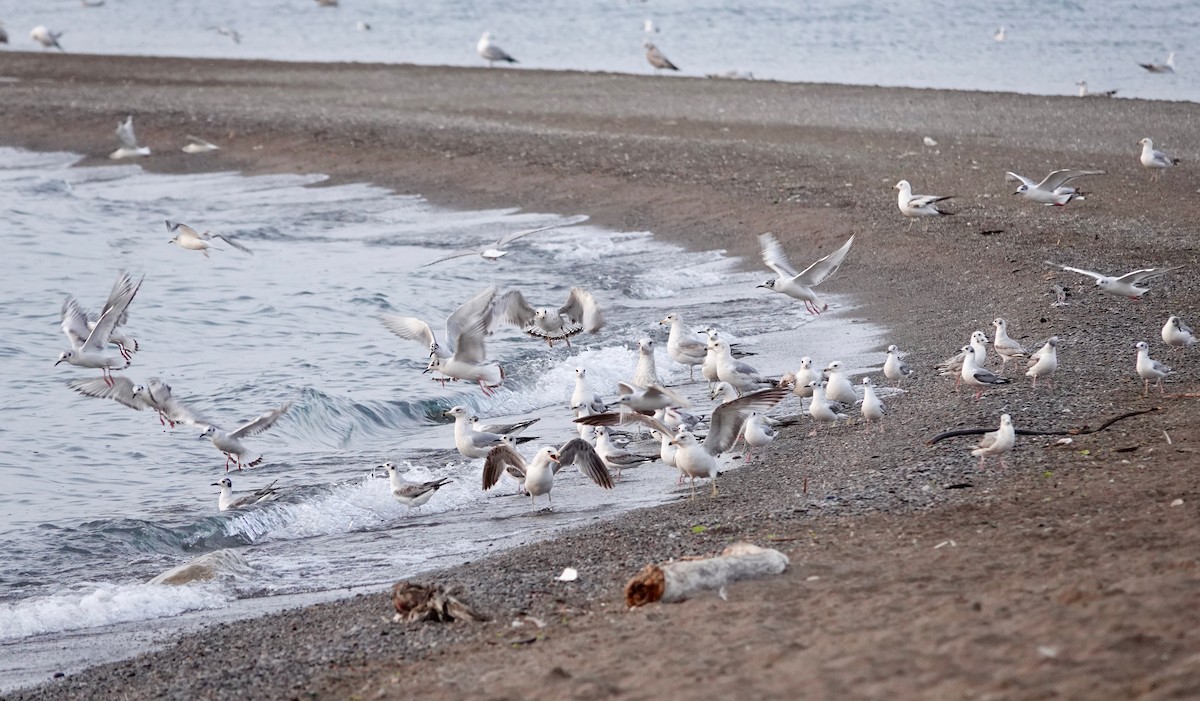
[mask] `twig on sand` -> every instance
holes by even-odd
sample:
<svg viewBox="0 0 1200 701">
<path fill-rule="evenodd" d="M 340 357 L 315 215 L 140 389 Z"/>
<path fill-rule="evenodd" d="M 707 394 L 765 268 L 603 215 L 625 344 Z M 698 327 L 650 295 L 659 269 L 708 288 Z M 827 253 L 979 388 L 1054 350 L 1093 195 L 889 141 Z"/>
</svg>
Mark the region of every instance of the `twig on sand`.
<svg viewBox="0 0 1200 701">
<path fill-rule="evenodd" d="M 1132 417 L 1159 411 L 1159 407 L 1136 411 L 1123 414 L 1108 420 L 1095 429 L 1087 426 L 1057 430 L 1049 430 L 1015 429 L 1015 433 L 1019 435 L 1083 435 L 1100 432 L 1121 420 Z M 930 439 L 928 444 L 932 445 L 949 438 L 968 435 L 975 435 L 988 433 L 997 430 L 993 427 L 981 428 L 960 429 L 939 434 Z"/>
</svg>

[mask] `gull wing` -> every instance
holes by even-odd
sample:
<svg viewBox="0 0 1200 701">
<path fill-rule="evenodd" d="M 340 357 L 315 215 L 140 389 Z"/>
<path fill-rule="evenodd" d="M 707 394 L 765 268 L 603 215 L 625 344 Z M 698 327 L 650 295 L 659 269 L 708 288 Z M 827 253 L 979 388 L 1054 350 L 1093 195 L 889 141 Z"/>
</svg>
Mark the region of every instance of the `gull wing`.
<svg viewBox="0 0 1200 701">
<path fill-rule="evenodd" d="M 100 317 L 83 345 L 84 349 L 102 353 L 108 345 L 110 337 L 113 331 L 126 317 L 126 310 L 140 287 L 141 279 L 135 284 L 127 273 L 122 273 L 113 289 Z"/>
<path fill-rule="evenodd" d="M 402 339 L 420 342 L 427 350 L 435 344 L 437 340 L 429 324 L 419 319 L 411 317 L 403 317 L 389 313 L 382 313 L 379 318 L 387 328 Z"/>
<path fill-rule="evenodd" d="M 486 288 L 461 305 L 446 319 L 446 338 L 452 349 L 458 349 L 458 338 L 462 331 L 474 325 L 477 319 L 482 318 L 485 332 L 490 332 L 493 328 L 493 314 L 495 298 L 497 290 L 494 285 Z"/>
<path fill-rule="evenodd" d="M 393 490 L 393 494 L 400 497 L 414 498 L 431 491 L 438 489 L 451 481 L 448 477 L 421 483 L 412 483 L 406 484 L 399 489 Z"/>
<path fill-rule="evenodd" d="M 918 208 L 934 204 L 934 203 L 954 198 L 951 196 L 919 195 L 911 197 L 907 202 L 907 205 L 912 208 Z"/>
<path fill-rule="evenodd" d="M 1165 268 L 1153 268 L 1136 270 L 1126 274 L 1116 279 L 1119 282 L 1125 282 L 1134 284 L 1159 277 L 1169 272 L 1180 269 L 1184 266 L 1174 266 Z"/>
<path fill-rule="evenodd" d="M 560 465 L 565 466 L 576 464 L 585 475 L 602 488 L 609 489 L 613 487 L 611 476 L 603 462 L 591 444 L 577 437 L 563 445 L 558 452 Z"/>
<path fill-rule="evenodd" d="M 1176 321 L 1176 326 L 1179 331 L 1184 334 L 1194 334 L 1193 330 L 1187 325 L 1177 318 Z"/>
<path fill-rule="evenodd" d="M 112 289 L 102 312 L 107 310 L 127 293 L 134 286 L 131 278 L 127 272 L 122 272 L 118 277 Z M 121 313 L 115 323 L 114 328 L 119 327 L 127 323 L 128 318 L 127 311 Z M 140 279 L 136 286 L 140 286 L 141 282 Z"/>
<path fill-rule="evenodd" d="M 509 435 L 518 433 L 522 431 L 540 420 L 540 418 L 536 418 L 509 424 L 500 424 L 480 425 L 475 427 L 476 432 L 483 432 L 501 435 Z"/>
<path fill-rule="evenodd" d="M 979 382 L 987 384 L 1006 384 L 1008 381 L 999 377 L 989 370 L 982 368 L 977 368 L 972 375 Z"/>
<path fill-rule="evenodd" d="M 1095 175 L 1102 175 L 1106 172 L 1097 170 L 1083 170 L 1061 169 L 1052 172 L 1040 183 L 1036 187 L 1040 189 L 1052 192 L 1059 187 L 1072 180 L 1079 177 Z"/>
<path fill-rule="evenodd" d="M 78 349 L 84 344 L 90 334 L 87 315 L 73 297 L 67 297 L 64 301 L 61 313 L 61 328 L 69 339 L 73 348 Z"/>
<path fill-rule="evenodd" d="M 491 61 L 506 61 L 516 63 L 515 59 L 497 45 L 493 44 L 487 44 L 481 52 L 483 59 Z"/>
<path fill-rule="evenodd" d="M 138 146 L 133 127 L 133 119 L 130 114 L 123 122 L 119 123 L 115 133 L 118 141 L 122 147 L 136 150 Z"/>
<path fill-rule="evenodd" d="M 238 439 L 259 434 L 267 430 L 277 422 L 291 407 L 291 402 L 261 415 L 255 419 L 239 427 L 228 435 L 232 438 Z"/>
<path fill-rule="evenodd" d="M 474 324 L 462 330 L 454 340 L 455 351 L 453 356 L 456 360 L 476 364 L 482 364 L 487 361 L 485 343 L 485 338 L 488 332 L 487 323 L 490 314 L 484 317 L 477 318 Z"/>
<path fill-rule="evenodd" d="M 682 407 L 687 407 L 691 405 L 686 398 L 673 391 L 658 385 L 651 385 L 644 391 L 643 398 L 650 400 L 657 400 L 664 399 L 671 402 L 671 406 Z"/>
<path fill-rule="evenodd" d="M 195 412 L 189 405 L 173 396 L 171 387 L 157 378 L 151 378 L 147 383 L 147 391 L 152 405 L 157 406 L 162 413 L 173 422 L 191 425 L 209 425 L 209 421 Z"/>
<path fill-rule="evenodd" d="M 641 423 L 665 435 L 674 435 L 674 431 L 663 423 L 652 417 L 634 412 L 609 413 L 595 414 L 575 419 L 574 423 L 592 426 L 614 426 L 632 422 Z"/>
<path fill-rule="evenodd" d="M 478 255 L 479 251 L 475 249 L 463 249 L 446 256 L 418 266 L 420 268 L 428 267 L 439 263 L 457 258 L 474 255 Z"/>
<path fill-rule="evenodd" d="M 485 459 L 482 480 L 482 487 L 485 491 L 495 485 L 507 468 L 511 467 L 524 474 L 527 465 L 525 459 L 509 444 L 504 442 L 491 449 Z"/>
<path fill-rule="evenodd" d="M 987 449 L 994 445 L 999 435 L 999 431 L 994 431 L 983 434 L 981 441 L 976 447 L 980 449 Z"/>
<path fill-rule="evenodd" d="M 208 141 L 192 135 L 186 135 L 185 138 L 189 143 L 205 147 L 212 150 L 220 150 L 220 147 Z"/>
<path fill-rule="evenodd" d="M 574 323 L 583 326 L 583 330 L 588 333 L 594 333 L 600 330 L 605 322 L 602 310 L 591 293 L 579 287 L 572 287 L 566 302 L 559 310 L 559 314 L 564 315 Z"/>
<path fill-rule="evenodd" d="M 495 314 L 499 317 L 500 321 L 523 329 L 529 326 L 533 323 L 536 311 L 528 302 L 519 290 L 510 290 L 495 300 Z"/>
<path fill-rule="evenodd" d="M 854 236 L 851 236 L 841 247 L 834 252 L 816 261 L 801 273 L 798 280 L 802 284 L 811 287 L 819 284 L 831 277 L 837 272 L 853 244 Z"/>
<path fill-rule="evenodd" d="M 86 396 L 97 398 L 111 399 L 140 412 L 146 405 L 133 395 L 134 384 L 128 377 L 112 377 L 113 385 L 109 386 L 105 378 L 97 378 L 85 380 L 73 380 L 67 384 L 70 388 Z"/>
<path fill-rule="evenodd" d="M 788 259 L 782 247 L 774 235 L 768 232 L 758 235 L 764 263 L 781 277 L 795 277 L 797 272 Z"/>
<path fill-rule="evenodd" d="M 709 432 L 703 442 L 704 448 L 712 455 L 718 455 L 729 450 L 735 442 L 745 420 L 754 412 L 765 413 L 789 395 L 792 391 L 787 388 L 773 388 L 754 392 L 718 406 L 712 413 Z"/>
<path fill-rule="evenodd" d="M 1072 267 L 1050 262 L 1051 261 L 1044 261 L 1044 263 L 1051 266 L 1060 268 L 1066 271 L 1074 272 L 1099 280 L 1108 276 L 1102 274 L 1077 268 Z M 1138 273 L 1142 271 L 1134 271 Z"/>
<path fill-rule="evenodd" d="M 201 238 L 200 234 L 189 226 L 180 222 L 176 222 L 169 220 L 165 220 L 166 227 L 168 228 L 168 231 L 173 233 L 179 231 L 184 237 L 191 237 L 199 240 Z"/>
<path fill-rule="evenodd" d="M 1035 189 L 1039 185 L 1030 179 L 1016 173 L 1010 171 L 1006 173 L 1005 180 L 1008 182 L 1020 182 L 1025 185 L 1029 189 Z"/>
<path fill-rule="evenodd" d="M 210 234 L 208 238 L 216 238 L 221 240 L 230 246 L 245 253 L 253 255 L 253 251 L 247 247 L 233 239 L 232 239 L 220 234 Z"/>
<path fill-rule="evenodd" d="M 519 239 L 532 234 L 573 225 L 586 221 L 589 217 L 586 215 L 576 215 L 566 222 L 549 225 L 532 229 L 524 230 L 508 234 L 497 240 L 495 248 L 502 249 L 512 242 Z"/>
</svg>

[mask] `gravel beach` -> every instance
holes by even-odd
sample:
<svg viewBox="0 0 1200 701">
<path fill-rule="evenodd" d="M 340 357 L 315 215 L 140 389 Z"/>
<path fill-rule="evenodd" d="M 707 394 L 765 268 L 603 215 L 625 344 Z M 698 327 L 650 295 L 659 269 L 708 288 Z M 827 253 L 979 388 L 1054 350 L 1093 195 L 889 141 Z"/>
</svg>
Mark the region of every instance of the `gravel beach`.
<svg viewBox="0 0 1200 701">
<path fill-rule="evenodd" d="M 723 474 L 719 498 L 682 499 L 427 577 L 457 587 L 488 623 L 393 624 L 387 595 L 367 595 L 200 631 L 157 651 L 5 695 L 5 699 L 260 698 L 803 698 L 1183 699 L 1200 697 L 1200 490 L 1197 485 L 1200 414 L 1196 408 L 1200 352 L 1172 353 L 1158 335 L 1169 314 L 1200 324 L 1197 230 L 1200 219 L 1200 104 L 492 69 L 216 61 L 6 53 L 0 55 L 0 145 L 78 151 L 106 164 L 117 120 L 133 113 L 139 137 L 156 155 L 138 163 L 151 171 L 327 172 L 337 181 L 369 181 L 445 205 L 589 214 L 599 226 L 644 230 L 694 248 L 727 250 L 770 277 L 758 257 L 757 233 L 772 230 L 800 267 L 834 250 L 852 233 L 856 244 L 829 290 L 853 296 L 857 307 L 827 312 L 884 325 L 918 374 L 889 403 L 884 433 L 854 423 L 810 432 L 811 422 L 784 428 L 767 461 Z M 792 557 L 788 572 L 678 604 L 625 610 L 623 584 L 646 563 L 712 553 L 738 539 L 775 547 Z M 998 316 L 1027 348 L 1058 335 L 1060 367 L 1052 387 L 1030 388 L 1020 363 L 1011 385 L 987 391 L 979 402 L 932 369 Z M 1081 428 L 1141 409 L 1157 409 L 1058 446 L 1055 437 L 1019 437 L 1007 469 L 977 467 L 971 437 L 927 444 L 940 431 L 997 425 L 1002 412 L 1026 430 Z M 1057 168 L 1091 168 L 1108 173 L 1082 181 L 1086 200 L 1045 208 L 1013 196 L 1008 169 L 1038 179 Z M 1101 294 L 1086 277 L 1049 268 L 1043 260 L 1116 274 L 1144 267 L 1187 266 L 1154 282 L 1141 302 Z M 951 195 L 949 217 L 911 223 L 898 212 L 893 185 L 903 177 L 920 193 Z M 1142 395 L 1133 345 L 1141 339 L 1177 370 L 1162 394 Z M 1136 159 L 1144 136 L 1184 162 L 1154 183 Z M 217 142 L 223 150 L 195 157 L 178 152 L 187 133 Z M 1070 305 L 1053 307 L 1055 283 L 1070 287 Z M 578 582 L 554 581 L 567 565 L 580 569 Z"/>
</svg>

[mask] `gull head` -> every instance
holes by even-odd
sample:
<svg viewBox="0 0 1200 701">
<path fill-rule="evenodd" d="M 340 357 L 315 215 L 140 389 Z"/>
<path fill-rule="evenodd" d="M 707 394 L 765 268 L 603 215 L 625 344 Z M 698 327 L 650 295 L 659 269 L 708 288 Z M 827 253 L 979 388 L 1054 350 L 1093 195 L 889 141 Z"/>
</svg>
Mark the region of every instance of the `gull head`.
<svg viewBox="0 0 1200 701">
<path fill-rule="evenodd" d="M 999 330 L 1006 330 L 1006 320 L 1002 318 L 997 318 L 991 323 Z"/>
<path fill-rule="evenodd" d="M 673 324 L 678 318 L 677 313 L 672 312 L 658 322 L 661 325 L 669 324 Z"/>
<path fill-rule="evenodd" d="M 1057 347 L 1059 340 L 1057 336 L 1053 336 L 1048 339 L 1046 343 L 1053 348 Z"/>
<path fill-rule="evenodd" d="M 1001 417 L 1001 426 L 1012 426 L 1012 421 L 1011 416 L 1008 414 L 1003 414 Z"/>
<path fill-rule="evenodd" d="M 490 31 L 484 31 L 481 37 L 480 42 L 485 43 L 490 42 L 493 38 Z"/>
<path fill-rule="evenodd" d="M 213 482 L 211 486 L 219 486 L 223 488 L 232 488 L 232 483 L 230 478 L 226 477 L 221 479 L 217 482 Z"/>
<path fill-rule="evenodd" d="M 862 383 L 864 386 L 868 386 L 872 385 L 872 381 L 871 381 L 870 377 L 863 377 L 862 379 Z"/>
<path fill-rule="evenodd" d="M 988 339 L 986 335 L 981 331 L 976 330 L 972 335 L 972 340 L 982 343 L 987 343 Z"/>
<path fill-rule="evenodd" d="M 202 439 L 211 437 L 215 435 L 216 431 L 216 427 L 209 425 L 203 431 L 200 435 L 198 439 Z"/>
<path fill-rule="evenodd" d="M 696 444 L 695 436 L 690 432 L 681 427 L 673 439 L 669 441 L 669 444 L 681 447 L 685 447 Z"/>
<path fill-rule="evenodd" d="M 575 373 L 578 378 L 584 378 L 586 375 L 586 369 L 581 367 L 575 368 Z"/>
<path fill-rule="evenodd" d="M 806 369 L 811 369 L 812 363 L 812 358 L 805 356 L 800 359 L 800 364 L 801 368 Z"/>
<path fill-rule="evenodd" d="M 645 354 L 648 354 L 653 352 L 654 341 L 649 338 L 643 338 L 639 340 L 639 351 Z"/>
<path fill-rule="evenodd" d="M 1140 352 L 1148 352 L 1148 348 L 1149 348 L 1147 343 L 1143 341 L 1140 341 L 1135 344 L 1135 348 Z"/>
<path fill-rule="evenodd" d="M 1139 140 L 1136 144 L 1144 147 L 1153 148 L 1153 143 L 1152 138 L 1146 137 Z"/>
<path fill-rule="evenodd" d="M 384 463 L 380 466 L 389 474 L 389 477 L 396 474 L 397 470 L 397 466 L 389 461 Z"/>
<path fill-rule="evenodd" d="M 131 391 L 131 396 L 136 397 L 140 396 L 142 393 L 147 391 L 147 389 L 144 385 L 138 384 L 139 385 L 134 385 Z"/>
<path fill-rule="evenodd" d="M 832 361 L 824 370 L 825 373 L 834 372 L 840 372 L 843 367 L 843 363 L 840 361 Z"/>
<path fill-rule="evenodd" d="M 887 349 L 887 353 L 889 354 L 893 354 L 898 352 L 899 350 L 897 346 L 893 344 L 894 345 L 890 345 Z"/>
<path fill-rule="evenodd" d="M 906 180 L 901 180 L 893 186 L 893 189 L 901 191 L 911 191 L 911 187 L 910 183 Z"/>
<path fill-rule="evenodd" d="M 439 369 L 441 365 L 441 358 L 435 355 L 432 355 L 426 369 L 422 371 L 422 374 L 428 373 L 428 372 Z"/>
<path fill-rule="evenodd" d="M 56 366 L 62 362 L 67 361 L 74 356 L 74 351 L 64 351 L 60 353 L 55 364 L 54 365 Z"/>
<path fill-rule="evenodd" d="M 1025 184 L 1021 183 L 1012 194 L 1015 195 L 1019 195 L 1029 191 L 1029 187 Z"/>
<path fill-rule="evenodd" d="M 756 287 L 760 288 L 774 289 L 776 280 L 774 279 L 769 279 Z"/>
<path fill-rule="evenodd" d="M 432 357 L 437 355 L 440 350 L 440 346 L 436 341 L 430 344 L 430 356 Z"/>
<path fill-rule="evenodd" d="M 456 405 L 447 410 L 443 411 L 442 413 L 444 417 L 449 417 L 456 418 L 460 416 L 468 416 L 468 412 L 466 408 Z"/>
<path fill-rule="evenodd" d="M 652 50 L 656 48 L 654 43 L 648 40 L 643 40 L 643 47 L 647 50 Z"/>
</svg>

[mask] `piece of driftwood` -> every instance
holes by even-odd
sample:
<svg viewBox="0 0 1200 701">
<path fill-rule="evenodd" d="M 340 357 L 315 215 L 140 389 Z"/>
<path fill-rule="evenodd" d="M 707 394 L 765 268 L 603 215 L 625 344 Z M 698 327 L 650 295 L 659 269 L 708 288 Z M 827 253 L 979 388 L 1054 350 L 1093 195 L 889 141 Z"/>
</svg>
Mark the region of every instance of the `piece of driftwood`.
<svg viewBox="0 0 1200 701">
<path fill-rule="evenodd" d="M 730 545 L 715 557 L 687 559 L 647 565 L 626 584 L 625 591 L 626 606 L 635 607 L 659 601 L 666 603 L 680 602 L 701 591 L 719 589 L 729 583 L 783 572 L 789 564 L 789 557 L 776 550 L 759 547 L 749 543 L 741 542 Z"/>
<path fill-rule="evenodd" d="M 457 620 L 476 621 L 487 621 L 486 617 L 474 611 L 471 607 L 454 596 L 451 591 L 447 591 L 439 585 L 425 585 L 409 582 L 399 582 L 392 587 L 392 601 L 397 613 L 393 620 L 397 622 L 404 621 L 411 622 L 425 620 L 439 622 L 449 622 Z"/>
<path fill-rule="evenodd" d="M 1128 418 L 1158 411 L 1159 407 L 1126 413 L 1108 420 L 1095 429 L 1087 426 L 1057 430 L 1014 429 L 1016 435 L 1084 435 L 1103 431 L 1119 421 Z M 949 438 L 968 435 L 976 435 L 996 431 L 995 427 L 952 430 L 939 434 L 930 439 L 928 444 L 932 445 Z"/>
</svg>

